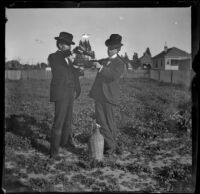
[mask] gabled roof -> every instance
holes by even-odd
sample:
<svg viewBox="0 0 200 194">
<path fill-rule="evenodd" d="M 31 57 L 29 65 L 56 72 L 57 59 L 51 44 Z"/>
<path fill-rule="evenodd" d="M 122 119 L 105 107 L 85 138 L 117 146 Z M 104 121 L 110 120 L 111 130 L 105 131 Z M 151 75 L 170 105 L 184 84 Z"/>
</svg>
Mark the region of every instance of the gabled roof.
<svg viewBox="0 0 200 194">
<path fill-rule="evenodd" d="M 147 54 L 147 55 L 144 54 L 140 57 L 139 58 L 140 60 L 146 58 L 151 58 L 149 59 L 153 58 L 151 56 Z"/>
<path fill-rule="evenodd" d="M 168 48 L 166 52 L 164 51 L 163 51 L 160 53 L 154 56 L 153 59 L 156 58 L 160 57 L 158 58 L 160 58 L 168 56 L 169 57 L 181 57 L 179 56 L 184 57 L 182 56 L 186 57 L 190 57 L 191 55 L 188 53 L 182 50 L 175 47 L 171 47 L 173 48 Z"/>
</svg>

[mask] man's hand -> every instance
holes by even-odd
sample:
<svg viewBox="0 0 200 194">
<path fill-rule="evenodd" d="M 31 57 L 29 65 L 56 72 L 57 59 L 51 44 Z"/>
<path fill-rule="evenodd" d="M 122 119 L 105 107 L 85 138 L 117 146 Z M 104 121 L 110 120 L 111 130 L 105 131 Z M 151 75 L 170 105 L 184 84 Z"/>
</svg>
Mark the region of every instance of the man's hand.
<svg viewBox="0 0 200 194">
<path fill-rule="evenodd" d="M 73 63 L 75 58 L 75 54 L 73 54 L 69 56 L 68 59 Z"/>
<path fill-rule="evenodd" d="M 97 67 L 95 68 L 99 68 L 98 69 L 102 67 L 102 65 L 98 62 L 93 62 L 93 64 Z"/>
</svg>

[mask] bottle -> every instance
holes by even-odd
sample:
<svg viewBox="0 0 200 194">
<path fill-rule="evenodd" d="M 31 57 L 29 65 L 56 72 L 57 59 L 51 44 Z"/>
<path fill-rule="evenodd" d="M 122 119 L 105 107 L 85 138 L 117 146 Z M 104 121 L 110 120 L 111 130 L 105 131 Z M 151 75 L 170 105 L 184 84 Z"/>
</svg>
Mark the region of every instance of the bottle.
<svg viewBox="0 0 200 194">
<path fill-rule="evenodd" d="M 99 129 L 100 127 L 99 123 L 98 125 L 97 123 L 96 126 L 93 130 L 93 134 L 90 136 L 89 141 L 89 155 L 91 159 L 96 159 L 94 160 L 101 161 L 103 159 L 104 143 L 104 138 L 102 134 L 101 134 Z"/>
</svg>

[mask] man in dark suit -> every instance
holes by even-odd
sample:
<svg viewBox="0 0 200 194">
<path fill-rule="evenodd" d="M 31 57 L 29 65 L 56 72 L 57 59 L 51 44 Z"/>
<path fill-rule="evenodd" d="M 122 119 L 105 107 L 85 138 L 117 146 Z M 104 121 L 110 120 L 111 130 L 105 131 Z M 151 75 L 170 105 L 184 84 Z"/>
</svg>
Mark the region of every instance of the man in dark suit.
<svg viewBox="0 0 200 194">
<path fill-rule="evenodd" d="M 114 118 L 114 108 L 118 103 L 118 99 L 120 94 L 119 83 L 120 78 L 123 73 L 125 65 L 124 61 L 120 58 L 118 54 L 123 44 L 121 43 L 122 37 L 117 34 L 111 34 L 110 38 L 104 42 L 108 49 L 107 52 L 109 57 L 105 59 L 100 60 L 100 63 L 96 62 L 96 67 L 100 69 L 98 71 L 93 85 L 89 94 L 90 97 L 94 99 L 95 103 L 95 115 L 96 121 L 101 127 L 100 129 L 101 133 L 104 137 L 104 154 L 111 155 L 115 153 L 120 151 L 116 143 L 116 126 Z"/>
<path fill-rule="evenodd" d="M 50 65 L 52 72 L 52 78 L 50 86 L 50 102 L 55 102 L 55 110 L 54 121 L 51 133 L 51 138 L 50 153 L 51 157 L 56 159 L 60 159 L 59 154 L 59 145 L 68 147 L 73 146 L 71 134 L 72 132 L 72 123 L 73 103 L 75 99 L 79 97 L 81 91 L 79 79 L 79 71 L 73 67 L 73 61 L 74 59 L 71 54 L 71 45 L 76 44 L 72 41 L 73 35 L 69 33 L 65 32 L 61 32 L 58 37 L 56 37 L 58 50 L 54 53 L 50 54 L 48 57 L 48 62 Z"/>
</svg>

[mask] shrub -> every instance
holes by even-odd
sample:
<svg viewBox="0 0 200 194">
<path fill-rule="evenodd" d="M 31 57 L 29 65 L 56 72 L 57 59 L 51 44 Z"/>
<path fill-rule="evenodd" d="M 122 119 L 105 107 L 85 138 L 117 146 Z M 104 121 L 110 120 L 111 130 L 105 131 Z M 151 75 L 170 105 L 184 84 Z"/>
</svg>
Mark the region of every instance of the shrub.
<svg viewBox="0 0 200 194">
<path fill-rule="evenodd" d="M 162 184 L 169 185 L 169 184 L 171 185 L 175 182 L 180 181 L 184 181 L 188 182 L 191 178 L 192 174 L 192 167 L 191 165 L 181 164 L 175 161 L 169 166 L 162 167 L 161 169 L 156 169 L 156 174 L 155 178 L 161 182 Z"/>
<path fill-rule="evenodd" d="M 179 104 L 178 109 L 179 107 L 179 110 L 173 114 L 171 115 L 171 119 L 175 121 L 179 129 L 179 130 L 186 131 L 190 133 L 192 136 L 192 121 L 191 108 L 191 104 L 190 102 L 187 102 Z"/>
</svg>

